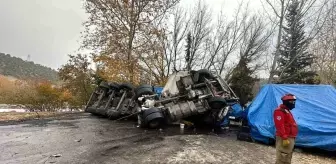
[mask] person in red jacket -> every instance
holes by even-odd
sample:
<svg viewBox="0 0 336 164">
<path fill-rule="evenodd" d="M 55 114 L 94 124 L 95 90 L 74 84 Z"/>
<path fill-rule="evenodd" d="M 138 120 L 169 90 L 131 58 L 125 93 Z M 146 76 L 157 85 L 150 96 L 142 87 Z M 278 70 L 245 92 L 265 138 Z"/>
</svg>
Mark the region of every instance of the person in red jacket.
<svg viewBox="0 0 336 164">
<path fill-rule="evenodd" d="M 292 109 L 295 108 L 296 97 L 292 94 L 286 94 L 281 98 L 283 103 L 278 107 L 276 109 L 273 114 L 276 131 L 276 164 L 284 164 L 291 163 L 292 155 L 295 143 L 295 139 L 298 133 L 298 128 L 295 120 L 291 112 Z"/>
</svg>

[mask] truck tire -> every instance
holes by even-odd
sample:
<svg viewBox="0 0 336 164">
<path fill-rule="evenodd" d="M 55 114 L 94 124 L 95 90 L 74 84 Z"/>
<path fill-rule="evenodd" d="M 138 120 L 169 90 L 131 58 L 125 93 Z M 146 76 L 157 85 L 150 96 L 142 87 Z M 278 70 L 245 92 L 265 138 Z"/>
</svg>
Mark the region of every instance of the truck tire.
<svg viewBox="0 0 336 164">
<path fill-rule="evenodd" d="M 109 88 L 109 86 L 107 82 L 106 81 L 102 81 L 99 85 L 99 87 L 108 88 Z"/>
<path fill-rule="evenodd" d="M 121 84 L 120 84 L 119 88 L 122 89 L 126 89 L 130 91 L 131 91 L 135 88 L 134 87 L 132 84 L 128 83 L 123 83 Z"/>
<path fill-rule="evenodd" d="M 211 97 L 208 101 L 209 106 L 213 109 L 220 109 L 224 108 L 227 104 L 224 98 L 220 97 Z"/>
<path fill-rule="evenodd" d="M 119 89 L 124 90 L 127 92 L 126 97 L 127 98 L 132 98 L 134 95 L 134 91 L 133 93 L 134 89 L 134 86 L 128 83 L 124 83 L 120 85 L 119 88 Z"/>
<path fill-rule="evenodd" d="M 108 83 L 109 88 L 113 90 L 118 90 L 120 87 L 120 85 L 114 82 L 110 83 Z"/>
<path fill-rule="evenodd" d="M 137 97 L 135 97 L 136 99 L 142 96 L 143 95 L 153 95 L 154 93 L 153 88 L 152 90 L 152 86 L 148 85 L 142 85 L 138 87 L 137 87 L 135 91 L 135 95 Z"/>
<path fill-rule="evenodd" d="M 143 126 L 151 129 L 158 128 L 162 127 L 164 124 L 164 117 L 161 111 L 157 108 L 151 108 L 149 109 L 144 111 L 142 115 L 143 121 L 142 121 L 144 125 Z"/>
</svg>

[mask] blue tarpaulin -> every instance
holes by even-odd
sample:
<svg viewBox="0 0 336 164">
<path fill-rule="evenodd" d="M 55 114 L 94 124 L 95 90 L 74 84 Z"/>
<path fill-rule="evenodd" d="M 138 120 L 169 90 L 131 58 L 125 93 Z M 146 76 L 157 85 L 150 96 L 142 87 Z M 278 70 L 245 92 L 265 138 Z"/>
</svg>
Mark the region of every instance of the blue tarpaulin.
<svg viewBox="0 0 336 164">
<path fill-rule="evenodd" d="M 238 103 L 233 103 L 228 105 L 232 106 L 231 107 L 232 111 L 226 115 L 220 124 L 221 126 L 225 126 L 229 125 L 229 117 L 232 116 L 236 118 L 246 118 L 243 116 L 245 116 L 244 112 L 245 112 L 242 106 Z"/>
<path fill-rule="evenodd" d="M 160 96 L 163 89 L 163 87 L 155 86 L 154 85 L 154 89 L 155 93 L 159 95 Z"/>
<path fill-rule="evenodd" d="M 282 103 L 281 96 L 287 93 L 293 93 L 297 98 L 296 107 L 292 111 L 294 117 L 298 125 L 299 131 L 296 141 L 296 146 L 309 147 L 314 147 L 331 151 L 336 151 L 336 90 L 333 86 L 327 85 L 297 85 L 275 84 L 265 85 L 260 91 L 248 108 L 247 107 L 249 124 L 251 128 L 251 135 L 253 139 L 266 143 L 268 142 L 269 138 L 275 138 L 275 128 L 273 118 L 273 113 L 277 106 Z"/>
</svg>

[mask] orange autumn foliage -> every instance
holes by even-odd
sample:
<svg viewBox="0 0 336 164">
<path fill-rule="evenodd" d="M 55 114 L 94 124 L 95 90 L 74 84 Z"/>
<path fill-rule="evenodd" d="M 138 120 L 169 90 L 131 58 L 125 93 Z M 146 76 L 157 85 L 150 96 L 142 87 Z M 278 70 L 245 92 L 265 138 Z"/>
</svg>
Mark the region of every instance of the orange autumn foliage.
<svg viewBox="0 0 336 164">
<path fill-rule="evenodd" d="M 95 58 L 95 63 L 99 63 L 100 68 L 98 72 L 102 78 L 108 81 L 123 82 L 128 82 L 136 85 L 143 81 L 152 81 L 159 84 L 163 83 L 165 77 L 164 73 L 166 72 L 161 59 L 156 59 L 153 64 L 147 64 L 150 62 L 142 56 L 157 56 L 159 52 L 163 55 L 164 50 L 162 44 L 162 39 L 157 38 L 165 33 L 162 26 L 157 23 L 164 19 L 166 15 L 180 0 L 133 1 L 125 0 L 119 0 L 115 1 L 105 0 L 96 1 L 90 0 L 85 0 L 84 6 L 85 10 L 89 17 L 85 23 L 85 30 L 83 34 L 83 47 L 93 50 L 98 57 Z M 155 79 L 153 80 L 150 74 L 154 74 Z"/>
<path fill-rule="evenodd" d="M 126 82 L 130 82 L 129 78 L 132 73 L 133 77 L 133 84 L 137 85 L 138 84 L 140 83 L 140 69 L 138 62 L 134 61 L 135 62 L 129 62 L 126 60 L 108 57 L 106 56 L 99 56 L 94 59 L 94 62 L 100 62 L 104 63 L 104 67 L 100 69 L 99 70 L 98 72 L 100 76 L 104 79 L 108 81 L 112 81 L 122 83 Z M 133 67 L 132 72 L 129 71 L 128 67 Z"/>
<path fill-rule="evenodd" d="M 44 81 L 41 82 L 35 81 L 9 80 L 6 76 L 0 76 L 0 92 L 3 94 L 0 94 L 0 104 L 18 104 L 26 106 L 28 109 L 35 110 L 49 111 L 60 108 L 64 108 L 66 103 L 72 100 L 73 98 L 69 91 L 57 87 L 53 85 L 50 82 Z"/>
</svg>

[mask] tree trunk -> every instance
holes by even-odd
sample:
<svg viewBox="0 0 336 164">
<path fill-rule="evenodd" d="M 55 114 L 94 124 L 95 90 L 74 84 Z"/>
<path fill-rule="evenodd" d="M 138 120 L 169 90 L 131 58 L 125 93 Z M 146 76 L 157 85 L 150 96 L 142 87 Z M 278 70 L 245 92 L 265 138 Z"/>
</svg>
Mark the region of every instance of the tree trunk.
<svg viewBox="0 0 336 164">
<path fill-rule="evenodd" d="M 284 13 L 284 3 L 282 3 L 281 14 L 280 16 L 279 27 L 277 42 L 276 50 L 272 65 L 272 67 L 270 73 L 269 80 L 268 78 L 268 83 L 272 83 L 273 81 L 273 80 L 275 73 L 276 65 L 280 54 L 279 53 L 280 46 L 282 34 L 283 23 Z"/>
</svg>

